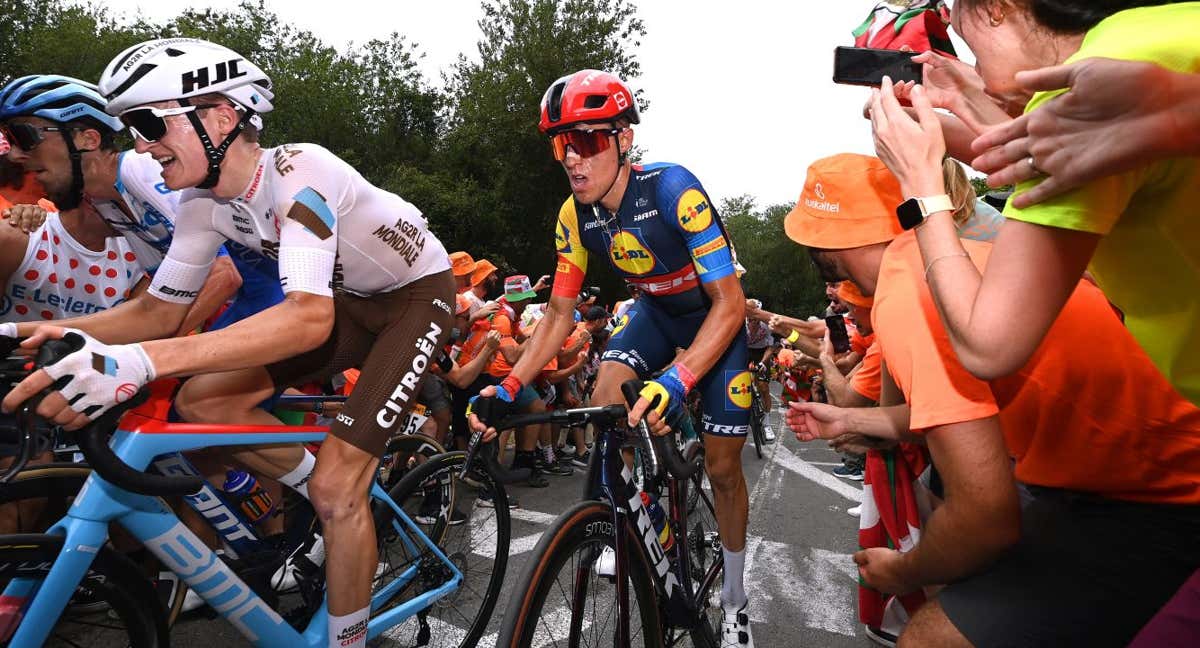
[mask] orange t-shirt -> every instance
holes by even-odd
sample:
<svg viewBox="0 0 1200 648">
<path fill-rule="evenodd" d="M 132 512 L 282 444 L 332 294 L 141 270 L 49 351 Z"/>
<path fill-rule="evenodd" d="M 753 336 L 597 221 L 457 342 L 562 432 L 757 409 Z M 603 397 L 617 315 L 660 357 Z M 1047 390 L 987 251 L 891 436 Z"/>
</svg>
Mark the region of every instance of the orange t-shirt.
<svg viewBox="0 0 1200 648">
<path fill-rule="evenodd" d="M 879 345 L 874 339 L 874 334 L 872 334 L 870 344 L 866 349 L 860 365 L 849 381 L 849 387 L 862 396 L 872 401 L 879 401 L 881 397 L 881 384 L 882 356 Z"/>
<path fill-rule="evenodd" d="M 910 426 L 915 433 L 936 426 L 981 419 L 998 413 L 1010 455 L 1016 460 L 1015 478 L 1028 484 L 1090 492 L 1117 499 L 1200 505 L 1200 410 L 1177 393 L 1114 314 L 1103 294 L 1093 284 L 1081 281 L 1030 361 L 1015 374 L 989 383 L 971 376 L 957 359 L 923 277 L 924 263 L 913 232 L 901 235 L 888 248 L 882 260 L 872 317 L 885 364 L 911 408 Z M 991 245 L 964 239 L 963 245 L 982 273 Z"/>
<path fill-rule="evenodd" d="M 489 330 L 496 330 L 501 334 L 500 348 L 513 347 L 519 346 L 513 336 L 515 328 L 512 320 L 507 313 L 506 309 L 502 308 L 492 316 Z M 512 366 L 498 349 L 486 369 L 487 373 L 495 377 L 505 377 L 511 372 Z"/>
<path fill-rule="evenodd" d="M 873 333 L 867 336 L 863 336 L 856 328 L 850 336 L 851 351 L 864 357 L 869 348 L 875 341 L 875 334 Z"/>
</svg>

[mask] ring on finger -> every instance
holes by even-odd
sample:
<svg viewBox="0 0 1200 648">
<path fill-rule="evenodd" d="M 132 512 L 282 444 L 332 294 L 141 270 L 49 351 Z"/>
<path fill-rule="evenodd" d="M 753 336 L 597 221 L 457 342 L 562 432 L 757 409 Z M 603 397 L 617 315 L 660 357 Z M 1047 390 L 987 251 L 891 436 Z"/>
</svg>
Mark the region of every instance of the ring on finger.
<svg viewBox="0 0 1200 648">
<path fill-rule="evenodd" d="M 1031 154 L 1026 159 L 1031 171 L 1036 175 L 1046 175 L 1046 173 L 1038 167 L 1034 158 Z"/>
</svg>

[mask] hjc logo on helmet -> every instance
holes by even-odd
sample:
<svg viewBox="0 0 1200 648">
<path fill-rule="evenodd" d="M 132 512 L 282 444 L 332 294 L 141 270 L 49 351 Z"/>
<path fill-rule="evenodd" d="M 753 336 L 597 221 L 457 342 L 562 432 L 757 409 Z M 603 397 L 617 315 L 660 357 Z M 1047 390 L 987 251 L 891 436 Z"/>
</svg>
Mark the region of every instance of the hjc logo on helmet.
<svg viewBox="0 0 1200 648">
<path fill-rule="evenodd" d="M 212 67 L 213 73 L 211 79 L 209 67 L 201 68 L 191 72 L 181 74 L 182 93 L 187 94 L 210 85 L 245 76 L 247 72 L 238 68 L 243 59 L 233 59 L 228 61 L 217 63 Z"/>
</svg>

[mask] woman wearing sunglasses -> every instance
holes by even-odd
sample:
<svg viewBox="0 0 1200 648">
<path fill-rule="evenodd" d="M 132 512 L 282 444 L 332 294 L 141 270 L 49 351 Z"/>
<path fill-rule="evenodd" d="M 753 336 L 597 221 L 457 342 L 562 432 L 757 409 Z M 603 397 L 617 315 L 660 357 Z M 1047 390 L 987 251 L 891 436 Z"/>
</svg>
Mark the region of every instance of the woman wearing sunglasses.
<svg viewBox="0 0 1200 648">
<path fill-rule="evenodd" d="M 82 349 L 19 384 L 3 403 L 8 411 L 60 376 L 74 376 L 39 406 L 39 413 L 74 428 L 111 407 L 119 386 L 140 386 L 157 377 L 191 375 L 176 400 L 176 408 L 189 420 L 238 424 L 279 424 L 258 405 L 283 387 L 324 379 L 351 367 L 362 367 L 362 377 L 311 467 L 301 447 L 287 447 L 251 456 L 252 450 L 235 455 L 252 468 L 293 487 L 306 490 L 322 522 L 327 558 L 329 646 L 349 646 L 364 643 L 371 583 L 378 562 L 369 548 L 376 546 L 367 499 L 368 487 L 386 440 L 420 389 L 424 371 L 451 329 L 455 288 L 448 255 L 415 206 L 368 183 L 355 169 L 316 144 L 287 144 L 269 149 L 260 148 L 255 135 L 275 99 L 268 76 L 258 66 L 228 48 L 198 39 L 172 38 L 132 46 L 107 65 L 99 85 L 109 102 L 108 113 L 119 116 L 135 135 L 137 152 L 149 154 L 161 164 L 165 187 L 183 190 L 173 241 L 145 297 L 73 324 L 84 331 L 70 337 Z M 277 260 L 284 301 L 225 329 L 184 338 L 165 339 L 193 301 L 220 246 L 228 240 Z M 116 360 L 114 377 L 91 369 L 92 353 Z M 27 345 L 63 335 L 62 329 L 41 331 Z M 0 334 L 31 334 L 29 328 L 0 327 Z"/>
</svg>

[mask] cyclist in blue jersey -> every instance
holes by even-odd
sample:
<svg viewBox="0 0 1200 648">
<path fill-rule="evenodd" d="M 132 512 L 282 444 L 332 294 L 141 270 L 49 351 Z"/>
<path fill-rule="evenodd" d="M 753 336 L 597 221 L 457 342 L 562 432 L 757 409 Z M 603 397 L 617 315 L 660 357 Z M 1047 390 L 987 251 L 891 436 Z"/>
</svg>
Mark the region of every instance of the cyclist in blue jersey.
<svg viewBox="0 0 1200 648">
<path fill-rule="evenodd" d="M 663 375 L 646 383 L 642 397 L 629 412 L 631 426 L 645 417 L 656 434 L 666 433 L 666 420 L 679 410 L 693 387 L 702 391 L 707 473 L 712 485 L 724 558 L 722 647 L 753 647 L 743 580 L 748 501 L 740 456 L 748 430 L 751 395 L 745 327 L 745 297 L 735 270 L 732 243 L 700 182 L 684 167 L 674 164 L 633 165 L 628 156 L 634 138 L 631 126 L 640 122 L 633 94 L 625 83 L 610 73 L 584 69 L 554 82 L 542 100 L 540 130 L 550 136 L 554 156 L 564 167 L 573 194 L 560 209 L 556 233 L 558 260 L 552 297 L 529 347 L 502 384 L 481 391 L 501 411 L 558 351 L 574 326 L 574 309 L 584 281 L 589 253 L 604 257 L 623 278 L 643 294 L 618 321 L 603 355 L 593 399 L 594 405 L 624 403 L 619 385 L 638 376 L 644 380 L 665 367 Z M 649 406 L 656 395 L 660 401 L 653 411 Z M 476 430 L 485 427 L 473 417 Z"/>
</svg>

